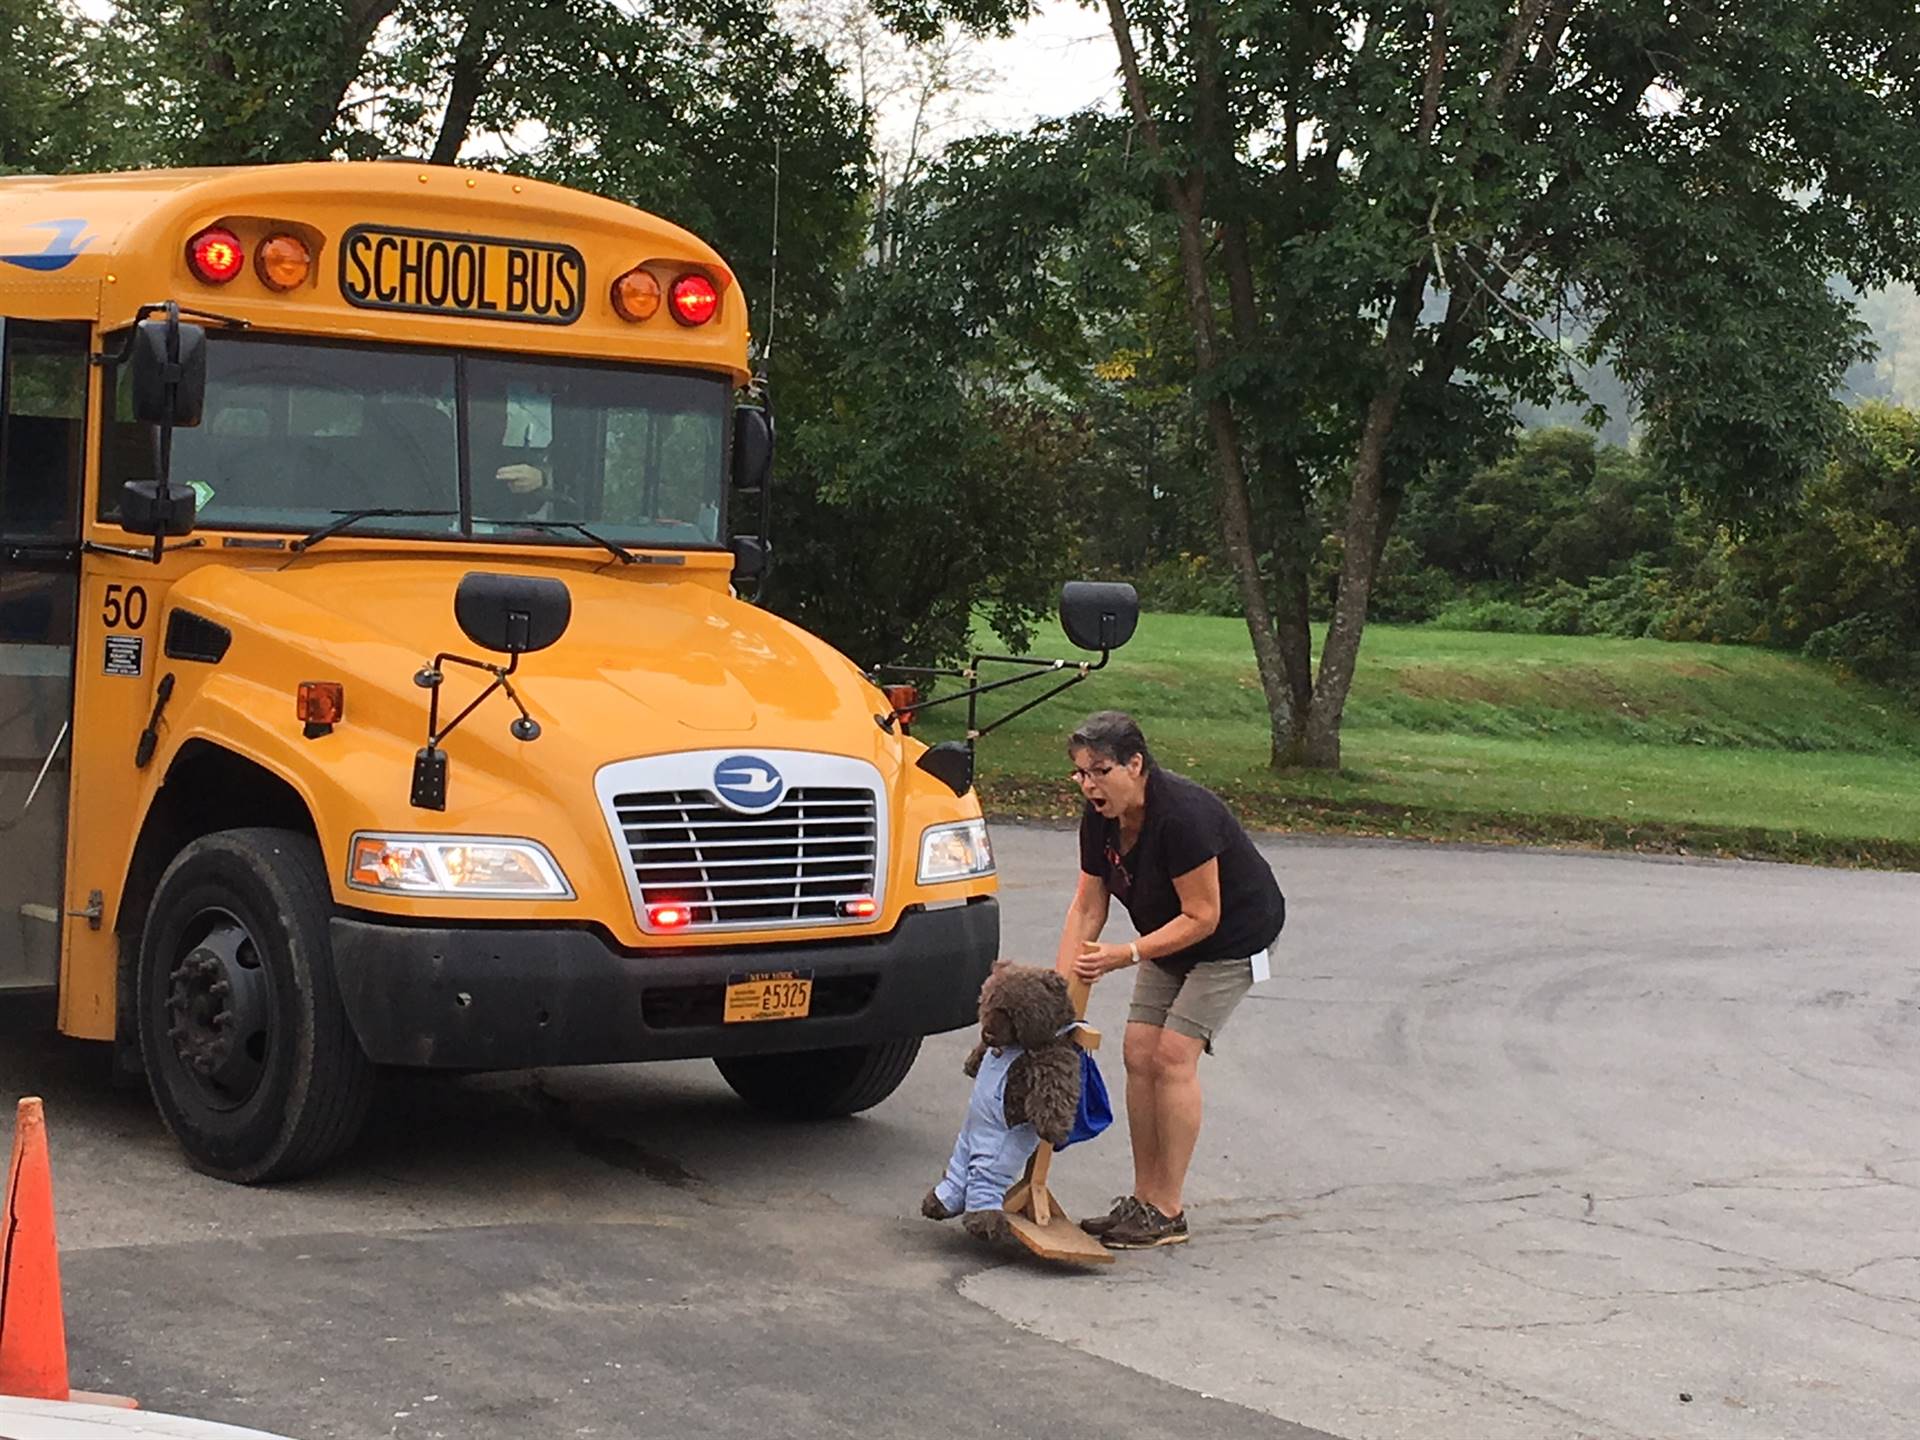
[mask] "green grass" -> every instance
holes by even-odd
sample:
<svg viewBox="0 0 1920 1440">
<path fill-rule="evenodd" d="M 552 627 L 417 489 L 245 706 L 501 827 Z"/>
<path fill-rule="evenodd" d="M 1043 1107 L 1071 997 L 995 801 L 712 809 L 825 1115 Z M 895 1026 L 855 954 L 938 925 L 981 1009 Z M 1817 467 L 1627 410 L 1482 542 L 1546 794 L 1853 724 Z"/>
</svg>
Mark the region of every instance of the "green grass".
<svg viewBox="0 0 1920 1440">
<path fill-rule="evenodd" d="M 1089 709 L 1132 710 L 1162 762 L 1226 793 L 1250 823 L 1362 833 L 1524 840 L 1920 868 L 1920 715 L 1897 698 L 1795 657 L 1754 649 L 1641 641 L 1450 632 L 1420 627 L 1370 626 L 1346 713 L 1341 772 L 1271 772 L 1266 712 L 1244 624 L 1228 618 L 1149 615 L 1104 672 L 980 741 L 980 785 L 990 811 L 1037 816 L 1070 816 L 1079 806 L 1061 749 L 1064 736 Z M 964 704 L 929 711 L 915 732 L 929 741 L 960 734 Z M 1038 682 L 982 701 L 988 719 L 1036 694 Z M 1072 655 L 1060 632 L 1049 627 L 1035 640 L 1036 655 Z"/>
</svg>

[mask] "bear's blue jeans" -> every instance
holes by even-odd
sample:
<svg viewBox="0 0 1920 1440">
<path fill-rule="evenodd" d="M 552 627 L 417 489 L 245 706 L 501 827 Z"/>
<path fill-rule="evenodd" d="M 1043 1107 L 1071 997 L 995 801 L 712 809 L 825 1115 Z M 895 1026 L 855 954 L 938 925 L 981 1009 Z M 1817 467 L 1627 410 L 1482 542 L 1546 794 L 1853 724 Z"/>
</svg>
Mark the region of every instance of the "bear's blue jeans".
<svg viewBox="0 0 1920 1440">
<path fill-rule="evenodd" d="M 1021 1175 L 1040 1138 L 1031 1122 L 1012 1127 L 1006 1125 L 1004 1095 L 1008 1070 L 1023 1049 L 1011 1046 L 1000 1052 L 986 1051 L 973 1087 L 966 1122 L 958 1137 L 945 1174 L 935 1191 L 940 1204 L 951 1212 L 1001 1209 L 1008 1190 Z"/>
</svg>

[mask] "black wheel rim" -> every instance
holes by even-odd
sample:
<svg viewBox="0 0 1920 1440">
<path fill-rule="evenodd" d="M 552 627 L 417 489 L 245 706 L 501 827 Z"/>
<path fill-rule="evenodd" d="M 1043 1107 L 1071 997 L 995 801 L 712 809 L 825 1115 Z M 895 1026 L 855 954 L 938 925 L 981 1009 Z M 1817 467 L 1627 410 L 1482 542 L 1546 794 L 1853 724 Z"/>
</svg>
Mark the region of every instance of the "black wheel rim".
<svg viewBox="0 0 1920 1440">
<path fill-rule="evenodd" d="M 240 1108 L 261 1088 L 270 1058 L 275 1009 L 271 983 L 253 935 L 242 919 L 226 909 L 209 909 L 199 913 L 182 933 L 168 977 L 164 1004 L 167 1034 L 181 1073 L 210 1108 L 228 1110 Z"/>
</svg>

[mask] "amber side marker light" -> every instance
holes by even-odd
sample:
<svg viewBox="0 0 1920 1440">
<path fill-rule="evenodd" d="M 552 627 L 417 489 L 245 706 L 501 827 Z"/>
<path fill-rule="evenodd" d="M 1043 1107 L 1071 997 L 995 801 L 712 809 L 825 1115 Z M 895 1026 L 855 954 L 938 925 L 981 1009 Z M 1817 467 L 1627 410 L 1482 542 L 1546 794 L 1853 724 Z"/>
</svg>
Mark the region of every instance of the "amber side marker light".
<svg viewBox="0 0 1920 1440">
<path fill-rule="evenodd" d="M 236 278 L 244 267 L 245 259 L 242 243 L 233 231 L 215 225 L 199 232 L 187 244 L 187 258 L 190 270 L 201 281 L 211 284 L 226 284 Z"/>
<path fill-rule="evenodd" d="M 296 699 L 296 718 L 310 726 L 330 726 L 340 722 L 344 713 L 344 686 L 339 682 L 309 681 L 299 683 Z"/>
<path fill-rule="evenodd" d="M 292 234 L 281 233 L 271 236 L 261 244 L 255 255 L 255 273 L 268 288 L 277 292 L 289 291 L 305 284 L 311 274 L 312 262 L 311 252 L 305 241 Z"/>
<path fill-rule="evenodd" d="M 653 317 L 659 310 L 662 299 L 661 287 L 657 279 L 645 269 L 636 268 L 623 274 L 614 281 L 611 288 L 611 303 L 618 314 L 628 322 L 643 322 Z"/>
</svg>

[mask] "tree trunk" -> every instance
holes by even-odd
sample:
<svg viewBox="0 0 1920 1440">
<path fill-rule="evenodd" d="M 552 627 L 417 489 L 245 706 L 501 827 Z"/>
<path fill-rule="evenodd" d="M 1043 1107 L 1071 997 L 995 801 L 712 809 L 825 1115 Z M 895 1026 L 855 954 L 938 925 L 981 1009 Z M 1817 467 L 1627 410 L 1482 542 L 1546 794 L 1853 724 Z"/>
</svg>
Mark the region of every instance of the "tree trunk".
<svg viewBox="0 0 1920 1440">
<path fill-rule="evenodd" d="M 1300 542 L 1308 535 L 1307 496 L 1295 456 L 1281 456 L 1262 467 L 1279 473 L 1281 498 L 1273 536 L 1266 548 L 1274 556 L 1276 597 L 1274 621 L 1289 691 L 1289 723 L 1285 731 L 1274 731 L 1269 763 L 1275 768 L 1294 768 L 1305 764 L 1305 726 L 1312 700 L 1312 640 L 1310 616 L 1310 576 L 1312 556 Z"/>
<path fill-rule="evenodd" d="M 487 50 L 490 6 L 471 7 L 466 18 L 466 27 L 455 50 L 446 106 L 431 157 L 433 163 L 447 165 L 455 163 L 470 131 L 474 112 L 499 53 Z"/>
<path fill-rule="evenodd" d="M 1107 0 L 1110 23 L 1120 55 L 1129 103 L 1149 156 L 1166 177 L 1167 194 L 1176 218 L 1185 294 L 1193 333 L 1196 389 L 1208 395 L 1205 412 L 1219 489 L 1219 511 L 1223 542 L 1236 578 L 1268 710 L 1276 758 L 1280 750 L 1279 737 L 1293 732 L 1293 706 L 1285 662 L 1259 573 L 1251 503 L 1237 421 L 1229 402 L 1211 383 L 1221 364 L 1218 330 L 1208 273 L 1203 225 L 1206 176 L 1197 165 L 1183 177 L 1170 168 L 1157 124 L 1146 97 L 1124 0 Z M 1200 113 L 1217 116 L 1222 109 L 1219 95 L 1198 96 Z M 1203 84 L 1216 83 L 1211 65 L 1195 65 Z"/>
<path fill-rule="evenodd" d="M 305 109 L 305 131 L 299 138 L 310 158 L 323 158 L 327 134 L 336 122 L 347 93 L 360 74 L 367 49 L 380 25 L 398 8 L 399 0 L 347 0 L 343 14 L 339 48 L 328 71 L 313 83 Z"/>
<path fill-rule="evenodd" d="M 1383 375 L 1372 400 L 1354 466 L 1335 609 L 1323 651 L 1306 728 L 1306 763 L 1317 768 L 1338 769 L 1340 764 L 1340 728 L 1366 620 L 1384 516 L 1382 485 L 1385 455 L 1411 364 L 1415 327 L 1424 292 L 1427 268 L 1423 261 L 1407 272 L 1396 297 L 1383 351 Z"/>
<path fill-rule="evenodd" d="M 1424 252 L 1402 277 L 1390 316 L 1382 352 L 1382 374 L 1368 412 L 1353 471 L 1338 590 L 1306 726 L 1305 759 L 1314 768 L 1338 769 L 1341 761 L 1341 725 L 1367 615 L 1377 559 L 1384 546 L 1383 472 L 1387 448 L 1412 364 L 1415 334 L 1431 262 Z M 1422 147 L 1430 141 L 1437 123 L 1447 55 L 1450 0 L 1437 0 L 1432 8 L 1427 67 L 1415 140 Z"/>
</svg>

